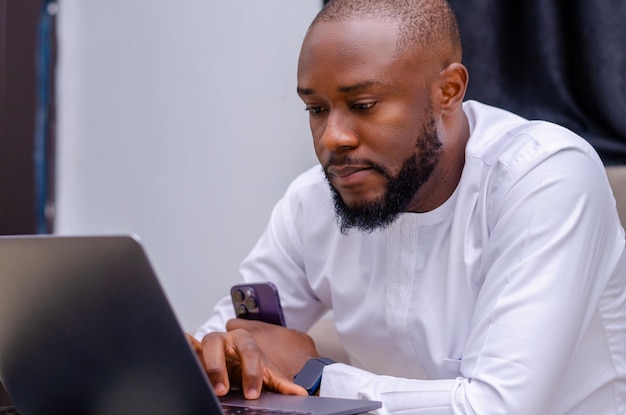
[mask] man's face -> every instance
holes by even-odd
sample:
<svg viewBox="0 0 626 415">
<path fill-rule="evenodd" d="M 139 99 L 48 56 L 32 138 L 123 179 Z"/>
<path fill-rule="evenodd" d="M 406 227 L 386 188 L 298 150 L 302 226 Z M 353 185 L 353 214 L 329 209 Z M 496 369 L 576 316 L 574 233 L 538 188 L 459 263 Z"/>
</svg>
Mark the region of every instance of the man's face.
<svg viewBox="0 0 626 415">
<path fill-rule="evenodd" d="M 391 23 L 372 20 L 352 22 L 319 23 L 307 34 L 301 52 L 298 70 L 298 91 L 310 114 L 310 122 L 316 153 L 333 191 L 336 210 L 343 233 L 352 228 L 369 231 L 387 226 L 403 211 L 417 210 L 419 205 L 418 191 L 437 164 L 441 149 L 429 96 L 429 74 L 419 72 L 430 65 L 416 63 L 416 58 L 398 50 L 396 29 Z"/>
</svg>

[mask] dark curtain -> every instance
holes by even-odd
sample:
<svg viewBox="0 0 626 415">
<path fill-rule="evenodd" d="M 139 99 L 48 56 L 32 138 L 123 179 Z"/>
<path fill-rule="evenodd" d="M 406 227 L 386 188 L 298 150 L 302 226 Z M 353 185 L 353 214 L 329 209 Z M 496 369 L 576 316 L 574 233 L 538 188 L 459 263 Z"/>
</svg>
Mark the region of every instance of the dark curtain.
<svg viewBox="0 0 626 415">
<path fill-rule="evenodd" d="M 626 0 L 449 0 L 458 17 L 464 49 L 464 62 L 470 73 L 470 84 L 467 97 L 511 110 L 528 118 L 549 120 L 565 126 L 587 139 L 596 149 L 606 165 L 626 164 Z"/>
<path fill-rule="evenodd" d="M 606 165 L 626 164 L 626 0 L 448 0 L 458 17 L 464 49 L 464 62 L 470 73 L 470 85 L 466 99 L 474 99 L 510 110 L 531 119 L 544 119 L 563 125 L 587 139 L 597 150 Z"/>
</svg>

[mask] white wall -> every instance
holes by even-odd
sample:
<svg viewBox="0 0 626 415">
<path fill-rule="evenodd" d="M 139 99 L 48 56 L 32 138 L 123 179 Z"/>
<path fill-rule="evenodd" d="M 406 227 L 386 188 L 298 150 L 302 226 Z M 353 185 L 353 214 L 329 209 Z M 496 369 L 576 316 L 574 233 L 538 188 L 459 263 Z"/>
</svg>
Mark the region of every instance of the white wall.
<svg viewBox="0 0 626 415">
<path fill-rule="evenodd" d="M 237 267 L 263 231 L 273 206 L 292 178 L 315 162 L 306 113 L 295 92 L 297 55 L 306 28 L 321 6 L 322 0 L 181 0 L 59 0 L 58 32 L 59 36 L 56 231 L 61 234 L 90 234 L 137 233 L 142 239 L 160 279 L 185 330 L 192 330 L 207 318 L 214 303 L 237 281 Z"/>
</svg>

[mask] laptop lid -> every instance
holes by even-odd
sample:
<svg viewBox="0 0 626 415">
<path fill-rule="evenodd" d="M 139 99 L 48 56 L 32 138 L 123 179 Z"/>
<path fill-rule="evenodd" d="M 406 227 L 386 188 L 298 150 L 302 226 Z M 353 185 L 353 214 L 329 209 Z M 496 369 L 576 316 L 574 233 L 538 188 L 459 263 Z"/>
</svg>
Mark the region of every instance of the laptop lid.
<svg viewBox="0 0 626 415">
<path fill-rule="evenodd" d="M 189 344 L 161 287 L 138 238 L 131 236 L 66 236 L 39 235 L 0 237 L 0 378 L 16 406 L 22 413 L 107 414 L 222 414 L 220 401 L 214 394 L 204 371 Z M 339 413 L 352 414 L 379 408 L 380 402 L 341 399 L 351 407 L 341 407 Z M 271 393 L 260 402 L 266 407 L 273 405 L 269 398 L 285 401 L 311 401 Z M 333 400 L 319 398 L 312 405 L 321 409 L 321 403 Z M 320 412 L 333 415 L 336 411 Z"/>
</svg>

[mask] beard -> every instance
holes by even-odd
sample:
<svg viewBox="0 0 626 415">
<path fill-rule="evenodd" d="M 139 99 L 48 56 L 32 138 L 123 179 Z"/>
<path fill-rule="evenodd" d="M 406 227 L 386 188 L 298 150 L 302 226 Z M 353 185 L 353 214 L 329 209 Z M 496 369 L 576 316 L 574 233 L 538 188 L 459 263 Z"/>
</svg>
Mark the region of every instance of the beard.
<svg viewBox="0 0 626 415">
<path fill-rule="evenodd" d="M 324 169 L 327 181 L 330 186 L 338 225 L 342 234 L 348 234 L 349 230 L 354 229 L 370 233 L 376 230 L 382 230 L 389 226 L 401 213 L 406 211 L 409 204 L 425 182 L 429 179 L 440 158 L 442 144 L 437 133 L 432 112 L 429 112 L 421 131 L 416 140 L 416 151 L 404 160 L 399 172 L 394 177 L 385 167 L 372 162 L 367 162 L 368 166 L 382 175 L 388 180 L 384 195 L 379 199 L 349 206 L 344 201 L 339 192 L 332 184 L 326 168 Z"/>
</svg>

